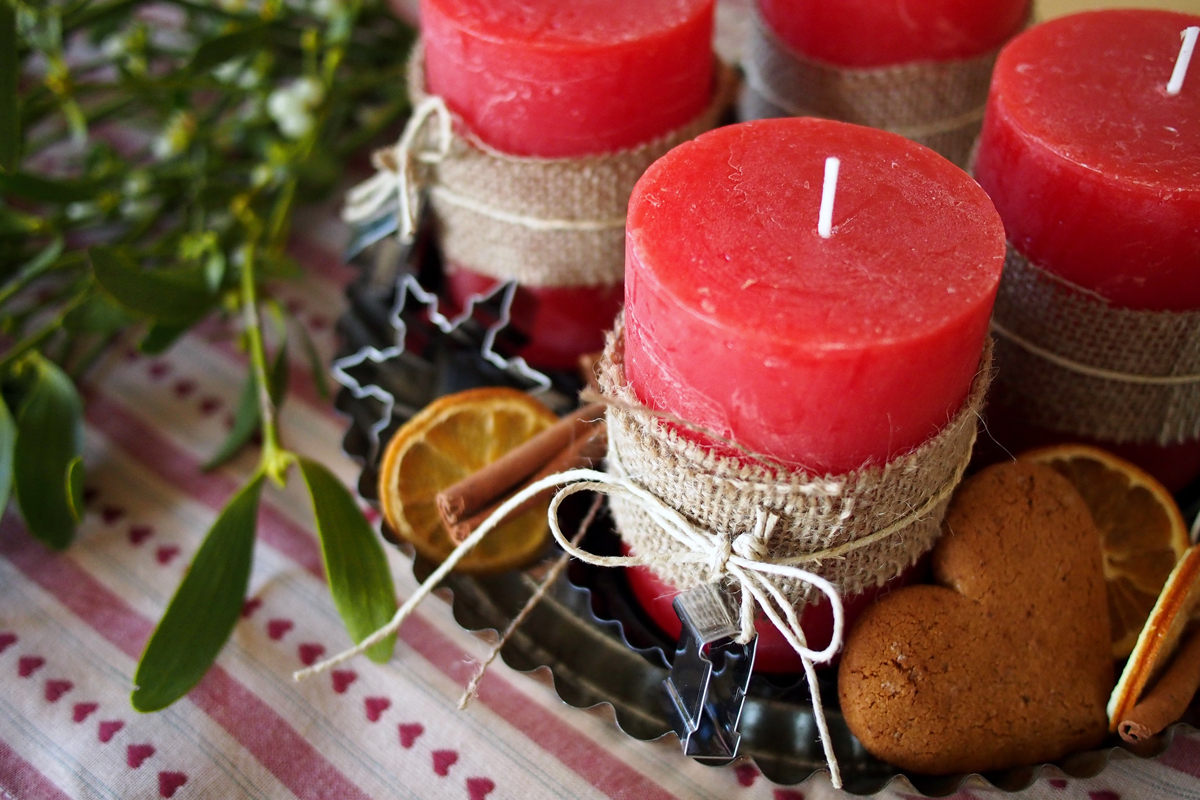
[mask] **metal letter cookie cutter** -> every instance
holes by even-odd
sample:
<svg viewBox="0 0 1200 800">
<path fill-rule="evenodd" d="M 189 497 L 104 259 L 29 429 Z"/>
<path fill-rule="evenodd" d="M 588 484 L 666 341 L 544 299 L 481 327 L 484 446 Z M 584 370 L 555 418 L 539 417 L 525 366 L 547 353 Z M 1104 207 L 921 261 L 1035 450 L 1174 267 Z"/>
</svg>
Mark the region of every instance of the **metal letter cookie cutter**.
<svg viewBox="0 0 1200 800">
<path fill-rule="evenodd" d="M 741 737 L 738 727 L 754 662 L 757 637 L 745 645 L 735 642 L 741 628 L 728 606 L 725 596 L 716 585 L 707 584 L 677 595 L 672 605 L 683 624 L 670 675 L 664 682 L 668 700 L 668 711 L 686 755 L 702 761 L 727 761 L 736 757 Z"/>
</svg>

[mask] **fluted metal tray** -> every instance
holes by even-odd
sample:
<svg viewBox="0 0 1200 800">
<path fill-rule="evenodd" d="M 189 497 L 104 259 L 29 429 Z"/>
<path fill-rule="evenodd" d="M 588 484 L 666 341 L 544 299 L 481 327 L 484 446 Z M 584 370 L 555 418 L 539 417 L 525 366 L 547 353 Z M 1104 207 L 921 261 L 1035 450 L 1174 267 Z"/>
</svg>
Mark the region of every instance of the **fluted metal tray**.
<svg viewBox="0 0 1200 800">
<path fill-rule="evenodd" d="M 548 669 L 554 689 L 565 704 L 581 709 L 609 706 L 616 725 L 629 736 L 645 741 L 673 735 L 661 689 L 675 648 L 636 604 L 621 572 L 574 563 L 500 651 L 505 664 L 523 673 Z M 741 720 L 741 757 L 751 759 L 766 778 L 780 784 L 798 784 L 825 767 L 806 684 L 799 678 L 754 676 Z M 404 356 L 371 365 L 359 379 L 387 386 L 397 401 L 381 437 L 384 442 L 393 430 L 435 396 L 476 385 L 501 384 L 529 388 L 527 380 L 495 368 L 476 351 L 481 333 L 469 325 L 438 342 L 425 341 Z M 347 289 L 350 309 L 339 321 L 344 357 L 368 345 L 380 348 L 393 344 L 396 335 L 388 321 L 395 300 L 397 277 L 409 271 L 435 292 L 440 283 L 440 256 L 427 227 L 414 248 L 405 251 L 384 243 L 357 258 L 363 274 Z M 835 673 L 820 677 L 820 689 L 846 791 L 863 796 L 891 787 L 939 797 L 955 794 L 972 775 L 930 776 L 907 774 L 869 754 L 848 730 L 838 706 Z M 544 565 L 485 578 L 453 574 L 443 583 L 451 592 L 454 617 L 463 628 L 474 632 L 504 630 L 536 590 Z M 1193 730 L 1198 718 L 1194 705 L 1185 719 L 1135 755 L 1114 735 L 1099 749 L 1073 754 L 1057 762 L 990 772 L 980 777 L 996 788 L 1011 792 L 1025 790 L 1049 767 L 1080 780 L 1098 775 L 1113 758 L 1149 758 L 1165 752 L 1179 731 Z M 364 467 L 357 487 L 364 498 L 376 503 L 378 452 L 369 431 L 379 419 L 380 403 L 342 389 L 335 406 L 349 418 L 344 450 Z M 551 389 L 542 396 L 563 410 L 571 405 L 580 382 L 571 374 L 547 374 Z M 601 515 L 584 543 L 593 553 L 616 553 L 617 539 L 609 520 Z M 1191 519 L 1200 504 L 1200 487 L 1192 487 L 1180 498 Z M 497 348 L 510 351 L 521 344 L 519 335 L 509 331 L 497 337 Z M 413 575 L 423 581 L 433 566 L 417 557 Z M 383 535 L 404 548 L 386 528 Z"/>
</svg>

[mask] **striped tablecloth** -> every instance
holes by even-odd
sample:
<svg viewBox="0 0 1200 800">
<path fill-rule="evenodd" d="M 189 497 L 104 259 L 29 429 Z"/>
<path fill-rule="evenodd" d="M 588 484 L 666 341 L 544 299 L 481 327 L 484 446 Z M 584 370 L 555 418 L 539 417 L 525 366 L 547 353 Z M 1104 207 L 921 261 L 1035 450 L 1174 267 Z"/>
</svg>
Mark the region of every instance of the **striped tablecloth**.
<svg viewBox="0 0 1200 800">
<path fill-rule="evenodd" d="M 0 796 L 22 800 L 73 798 L 225 798 L 538 800 L 542 798 L 731 798 L 789 800 L 840 796 L 822 775 L 798 787 L 773 786 L 749 764 L 714 770 L 684 759 L 674 740 L 646 744 L 627 738 L 606 717 L 565 707 L 544 682 L 497 665 L 488 673 L 477 701 L 464 713 L 455 704 L 485 646 L 456 626 L 445 602 L 430 599 L 403 628 L 394 660 L 383 666 L 362 659 L 305 683 L 292 682 L 291 671 L 349 644 L 323 581 L 319 552 L 302 482 L 295 476 L 285 492 L 270 488 L 264 497 L 250 594 L 241 619 L 215 667 L 192 693 L 169 709 L 149 716 L 132 711 L 128 698 L 137 658 L 215 514 L 254 466 L 254 452 L 211 475 L 198 468 L 223 437 L 244 376 L 244 360 L 224 329 L 215 326 L 190 334 L 163 357 L 149 358 L 119 348 L 96 372 L 87 395 L 88 512 L 73 547 L 55 554 L 33 540 L 11 512 L 0 522 Z M 293 254 L 307 269 L 303 280 L 279 287 L 278 294 L 310 330 L 327 362 L 334 347 L 332 324 L 342 309 L 342 287 L 352 274 L 335 256 L 344 236 L 331 207 L 308 209 L 297 225 Z M 1121 759 L 1096 779 L 1080 781 L 1047 774 L 1022 798 L 1200 798 L 1200 741 L 1188 738 L 1156 762 Z M 338 448 L 346 424 L 318 394 L 304 362 L 292 364 L 292 393 L 281 418 L 289 446 L 333 466 L 348 484 L 358 471 Z M 401 596 L 415 589 L 407 559 L 388 549 Z M 957 795 L 966 798 L 997 794 L 982 784 Z"/>
</svg>

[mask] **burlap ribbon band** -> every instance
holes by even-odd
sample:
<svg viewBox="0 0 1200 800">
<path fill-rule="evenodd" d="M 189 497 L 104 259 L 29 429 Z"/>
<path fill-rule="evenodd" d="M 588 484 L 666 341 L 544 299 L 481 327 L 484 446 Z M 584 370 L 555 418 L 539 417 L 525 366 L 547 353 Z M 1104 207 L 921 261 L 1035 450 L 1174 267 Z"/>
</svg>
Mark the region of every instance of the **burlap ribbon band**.
<svg viewBox="0 0 1200 800">
<path fill-rule="evenodd" d="M 418 179 L 427 185 L 440 228 L 442 248 L 449 263 L 502 280 L 515 279 L 523 285 L 542 287 L 612 285 L 624 279 L 624 229 L 629 199 L 635 183 L 652 163 L 676 146 L 713 128 L 731 104 L 738 84 L 735 72 L 718 61 L 712 100 L 693 121 L 657 139 L 624 151 L 576 158 L 548 159 L 512 156 L 495 150 L 474 137 L 459 118 L 454 120 L 452 138 L 445 156 L 421 166 Z M 422 48 L 418 42 L 410 59 L 408 76 L 410 96 L 415 107 L 426 99 Z"/>
<path fill-rule="evenodd" d="M 976 435 L 976 423 L 990 379 L 991 346 L 986 348 L 977 377 L 961 410 L 935 435 L 915 449 L 880 466 L 868 466 L 846 474 L 822 477 L 777 466 L 720 455 L 680 433 L 677 427 L 643 408 L 624 379 L 622 330 L 619 322 L 598 368 L 602 390 L 613 402 L 608 411 L 609 472 L 634 482 L 683 515 L 696 528 L 737 547 L 737 537 L 760 526 L 759 515 L 764 511 L 779 518 L 771 535 L 754 558 L 767 563 L 796 566 L 829 580 L 844 596 L 880 585 L 902 573 L 934 545 L 949 498 L 967 467 Z M 622 538 L 660 577 L 684 591 L 712 579 L 708 566 L 686 559 L 676 540 L 666 536 L 640 505 L 614 495 L 609 501 Z M 785 579 L 771 579 L 793 605 L 810 601 L 813 591 L 810 585 Z"/>
<path fill-rule="evenodd" d="M 997 336 L 998 395 L 1032 422 L 1048 429 L 1116 443 L 1153 443 L 1169 445 L 1200 438 L 1200 312 L 1147 311 L 1122 308 L 1031 263 L 1010 245 L 994 313 L 993 329 Z"/>
<path fill-rule="evenodd" d="M 810 116 L 838 120 L 891 131 L 927 146 L 961 167 L 966 165 L 970 149 L 981 127 L 992 71 L 1000 49 L 969 59 L 914 63 L 877 68 L 846 68 L 806 58 L 781 41 L 757 14 L 743 60 L 746 82 L 740 103 L 741 119 L 793 116 Z"/>
</svg>

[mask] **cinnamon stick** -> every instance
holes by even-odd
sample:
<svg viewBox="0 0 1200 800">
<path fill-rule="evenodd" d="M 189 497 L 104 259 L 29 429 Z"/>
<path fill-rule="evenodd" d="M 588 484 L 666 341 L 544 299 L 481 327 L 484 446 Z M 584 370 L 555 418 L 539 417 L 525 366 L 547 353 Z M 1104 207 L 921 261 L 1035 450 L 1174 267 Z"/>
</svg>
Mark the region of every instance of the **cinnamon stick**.
<svg viewBox="0 0 1200 800">
<path fill-rule="evenodd" d="M 553 459 L 573 442 L 586 438 L 598 419 L 603 419 L 604 409 L 601 404 L 590 404 L 564 417 L 550 427 L 466 478 L 439 493 L 436 498 L 437 507 L 448 530 L 493 502 Z"/>
<path fill-rule="evenodd" d="M 1118 725 L 1118 731 L 1123 739 L 1132 743 L 1138 743 L 1160 732 L 1172 723 L 1180 719 L 1200 685 L 1200 630 L 1193 628 L 1177 651 L 1170 665 L 1150 692 L 1145 694 Z"/>
<path fill-rule="evenodd" d="M 577 468 L 590 468 L 596 466 L 604 457 L 607 451 L 607 433 L 603 422 L 594 425 L 588 436 L 572 442 L 542 468 L 511 492 L 506 492 L 492 503 L 469 518 L 448 528 L 452 539 L 460 544 L 493 513 L 512 494 L 537 481 L 554 474 Z M 541 502 L 555 490 L 551 487 L 529 498 L 509 513 L 510 517 L 523 513 Z"/>
</svg>

